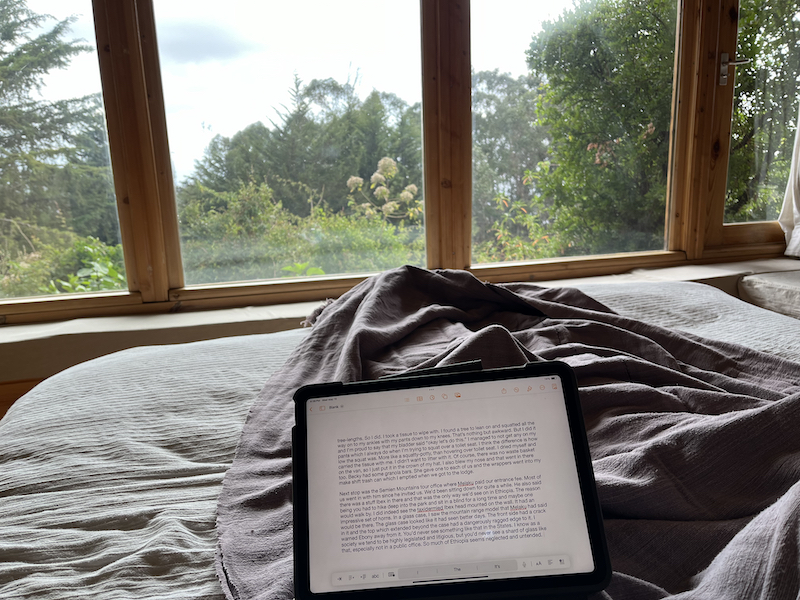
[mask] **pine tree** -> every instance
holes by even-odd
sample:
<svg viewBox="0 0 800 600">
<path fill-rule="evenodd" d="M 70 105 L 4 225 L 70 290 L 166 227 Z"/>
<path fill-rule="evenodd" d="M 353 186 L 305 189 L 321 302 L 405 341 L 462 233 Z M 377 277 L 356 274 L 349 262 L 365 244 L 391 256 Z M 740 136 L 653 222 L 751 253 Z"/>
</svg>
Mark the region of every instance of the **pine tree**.
<svg viewBox="0 0 800 600">
<path fill-rule="evenodd" d="M 50 72 L 68 67 L 75 56 L 92 50 L 91 46 L 69 38 L 71 18 L 58 21 L 50 27 L 52 17 L 32 12 L 24 0 L 0 0 L 0 269 L 10 261 L 37 250 L 38 243 L 49 244 L 66 239 L 64 233 L 95 236 L 107 243 L 116 243 L 119 239 L 101 100 L 99 94 L 69 100 L 49 101 L 41 97 L 45 76 Z"/>
</svg>

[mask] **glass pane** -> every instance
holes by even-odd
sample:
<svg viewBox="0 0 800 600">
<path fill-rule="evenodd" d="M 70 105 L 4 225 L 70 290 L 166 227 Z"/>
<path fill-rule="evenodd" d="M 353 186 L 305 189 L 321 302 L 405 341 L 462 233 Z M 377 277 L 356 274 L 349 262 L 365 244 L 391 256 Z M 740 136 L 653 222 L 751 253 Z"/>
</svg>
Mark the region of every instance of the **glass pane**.
<svg viewBox="0 0 800 600">
<path fill-rule="evenodd" d="M 30 0 L 26 2 L 0 2 L 0 22 L 4 25 L 0 44 L 0 230 L 0 298 L 124 289 L 126 285 L 102 98 L 92 14 L 91 0 Z"/>
<path fill-rule="evenodd" d="M 796 0 L 741 0 L 737 60 L 750 59 L 751 64 L 735 67 L 735 95 L 725 212 L 725 223 L 776 220 L 780 212 L 788 179 L 797 122 L 800 80 L 800 2 Z"/>
<path fill-rule="evenodd" d="M 663 249 L 676 16 L 675 0 L 555 0 L 547 3 L 488 0 L 472 0 L 473 123 L 473 261 L 479 263 Z"/>
<path fill-rule="evenodd" d="M 156 0 L 155 11 L 169 135 L 175 177 L 186 284 L 376 271 L 405 264 L 425 264 L 422 209 L 420 31 L 418 1 L 276 2 L 237 0 L 225 2 L 223 11 L 218 1 L 192 2 L 188 16 L 184 2 Z"/>
</svg>

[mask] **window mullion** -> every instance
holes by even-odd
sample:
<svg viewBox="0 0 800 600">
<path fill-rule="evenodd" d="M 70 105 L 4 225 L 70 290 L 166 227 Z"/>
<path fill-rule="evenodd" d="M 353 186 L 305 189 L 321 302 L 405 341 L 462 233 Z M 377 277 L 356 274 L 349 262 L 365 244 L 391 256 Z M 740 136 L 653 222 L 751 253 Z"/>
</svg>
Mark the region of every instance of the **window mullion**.
<svg viewBox="0 0 800 600">
<path fill-rule="evenodd" d="M 144 71 L 141 37 L 135 0 L 95 0 L 94 8 L 102 84 L 108 122 L 109 145 L 112 160 L 122 240 L 130 291 L 139 291 L 143 302 L 168 301 L 169 284 L 163 214 L 160 198 L 149 102 Z"/>
<path fill-rule="evenodd" d="M 711 220 L 712 199 L 709 188 L 713 183 L 710 173 L 713 164 L 715 178 L 720 175 L 719 152 L 714 143 L 715 127 L 714 110 L 717 93 L 715 70 L 722 0 L 685 0 L 681 4 L 681 17 L 679 28 L 677 91 L 678 99 L 673 108 L 673 117 L 676 121 L 672 151 L 671 164 L 673 171 L 671 183 L 668 248 L 672 250 L 684 250 L 689 261 L 702 257 Z"/>
<path fill-rule="evenodd" d="M 469 4 L 458 0 L 425 0 L 421 2 L 423 71 L 423 141 L 425 196 L 425 215 L 428 262 L 428 268 L 467 268 L 471 260 L 472 164 L 470 31 Z"/>
<path fill-rule="evenodd" d="M 739 0 L 721 0 L 719 26 L 713 64 L 709 61 L 708 67 L 711 71 L 708 76 L 714 87 L 713 112 L 710 119 L 712 128 L 708 151 L 707 172 L 708 220 L 707 232 L 704 246 L 707 248 L 723 245 L 723 223 L 729 161 L 731 128 L 734 94 L 734 77 L 729 77 L 727 85 L 719 85 L 719 63 L 721 53 L 727 53 L 732 57 L 736 57 L 738 25 Z"/>
<path fill-rule="evenodd" d="M 152 135 L 154 156 L 159 194 L 162 232 L 165 246 L 169 290 L 184 287 L 184 274 L 182 264 L 179 227 L 175 194 L 174 178 L 170 157 L 164 99 L 157 42 L 153 0 L 137 0 L 138 20 L 143 58 L 143 63 Z"/>
<path fill-rule="evenodd" d="M 691 202 L 692 180 L 695 173 L 692 167 L 696 141 L 694 130 L 697 100 L 699 93 L 699 56 L 702 38 L 702 0 L 684 0 L 678 3 L 678 25 L 676 33 L 676 49 L 674 66 L 671 147 L 668 170 L 670 174 L 667 193 L 668 208 L 666 222 L 666 246 L 669 250 L 691 252 L 696 243 L 693 235 L 695 216 Z"/>
</svg>

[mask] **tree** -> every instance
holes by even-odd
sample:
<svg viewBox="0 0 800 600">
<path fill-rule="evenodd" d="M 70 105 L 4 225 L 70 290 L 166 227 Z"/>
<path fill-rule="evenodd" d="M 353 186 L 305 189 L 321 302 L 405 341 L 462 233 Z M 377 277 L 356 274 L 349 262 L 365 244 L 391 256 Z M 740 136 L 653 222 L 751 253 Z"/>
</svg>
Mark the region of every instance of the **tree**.
<svg viewBox="0 0 800 600">
<path fill-rule="evenodd" d="M 258 121 L 230 137 L 215 136 L 191 175 L 177 190 L 187 282 L 195 283 L 299 274 L 374 271 L 406 263 L 421 264 L 424 251 L 421 190 L 421 105 L 410 106 L 396 95 L 374 91 L 360 99 L 352 82 L 340 83 L 332 79 L 314 80 L 305 86 L 296 76 L 290 102 L 268 126 Z"/>
<path fill-rule="evenodd" d="M 49 101 L 40 98 L 45 75 L 54 70 L 65 68 L 76 55 L 92 50 L 90 46 L 67 40 L 72 19 L 61 20 L 49 28 L 45 27 L 50 17 L 33 13 L 28 9 L 24 0 L 0 0 L 0 191 L 0 282 L 8 275 L 13 263 L 19 263 L 15 269 L 15 279 L 21 278 L 19 264 L 30 264 L 49 247 L 64 250 L 72 246 L 77 236 L 92 236 L 107 244 L 116 244 L 119 240 L 102 105 L 99 94 L 69 100 Z"/>
<path fill-rule="evenodd" d="M 549 157 L 538 170 L 529 172 L 529 179 L 536 187 L 536 208 L 543 216 L 544 229 L 565 254 L 579 255 L 662 248 L 666 193 L 676 8 L 673 0 L 602 0 L 580 3 L 553 22 L 544 23 L 542 31 L 534 38 L 527 55 L 532 74 L 545 81 L 539 105 L 541 125 L 548 128 L 550 137 Z"/>
<path fill-rule="evenodd" d="M 797 91 L 800 85 L 800 22 L 797 16 L 800 11 L 798 0 L 742 0 L 740 10 L 737 59 L 751 59 L 750 65 L 736 67 L 736 81 L 725 217 L 728 222 L 777 219 L 789 174 L 798 109 Z"/>
<path fill-rule="evenodd" d="M 532 72 L 546 82 L 540 103 L 541 125 L 548 127 L 551 138 L 548 160 L 537 170 L 530 171 L 528 180 L 535 186 L 535 205 L 543 216 L 541 231 L 565 254 L 587 254 L 662 248 L 665 207 L 676 7 L 673 1 L 600 0 L 580 3 L 552 23 L 546 23 L 529 48 L 528 59 Z M 752 59 L 751 64 L 737 69 L 725 214 L 726 222 L 777 219 L 790 166 L 797 111 L 797 90 L 800 83 L 800 5 L 797 0 L 743 0 L 739 13 L 739 41 L 735 57 Z"/>
<path fill-rule="evenodd" d="M 541 84 L 540 79 L 527 75 L 516 78 L 496 70 L 473 73 L 472 80 L 473 146 L 473 244 L 487 252 L 490 247 L 503 245 L 496 238 L 498 233 L 496 225 L 514 204 L 530 209 L 535 187 L 526 183 L 525 173 L 536 169 L 538 164 L 546 158 L 548 143 L 547 129 L 538 124 L 537 105 Z M 524 228 L 508 223 L 514 234 L 522 235 Z M 503 256 L 484 256 L 484 260 L 503 260 Z"/>
<path fill-rule="evenodd" d="M 196 199 L 203 189 L 219 192 L 234 191 L 249 183 L 266 183 L 284 208 L 301 217 L 309 216 L 315 206 L 322 202 L 333 211 L 347 211 L 349 200 L 345 182 L 353 175 L 368 179 L 380 159 L 385 156 L 393 157 L 397 164 L 399 181 L 421 187 L 421 117 L 419 105 L 409 106 L 395 95 L 374 91 L 361 100 L 356 93 L 355 85 L 349 82 L 342 84 L 332 79 L 312 80 L 307 86 L 296 76 L 291 93 L 292 104 L 278 113 L 278 119 L 267 126 L 260 122 L 250 125 L 230 138 L 217 136 L 206 149 L 204 157 L 196 163 L 194 172 L 178 189 L 178 206 Z M 206 203 L 210 210 L 220 196 L 207 196 Z"/>
</svg>

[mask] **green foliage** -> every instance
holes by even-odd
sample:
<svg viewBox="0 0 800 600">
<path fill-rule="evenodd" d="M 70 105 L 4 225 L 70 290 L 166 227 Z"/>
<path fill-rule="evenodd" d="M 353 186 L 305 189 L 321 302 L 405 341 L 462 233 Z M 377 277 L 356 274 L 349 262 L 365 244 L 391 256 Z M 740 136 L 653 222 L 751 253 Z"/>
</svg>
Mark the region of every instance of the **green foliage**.
<svg viewBox="0 0 800 600">
<path fill-rule="evenodd" d="M 298 262 L 299 257 L 292 256 L 288 248 L 295 243 L 294 233 L 298 227 L 300 218 L 283 209 L 281 203 L 273 199 L 273 191 L 265 184 L 250 183 L 233 192 L 218 192 L 196 185 L 191 196 L 187 196 L 179 211 L 182 239 L 185 276 L 189 284 L 277 277 L 282 266 Z"/>
<path fill-rule="evenodd" d="M 308 276 L 325 275 L 325 272 L 321 269 L 317 267 L 309 267 L 310 263 L 306 262 L 304 263 L 295 263 L 291 265 L 283 267 L 282 270 L 287 272 L 292 275 L 297 276 Z"/>
<path fill-rule="evenodd" d="M 553 22 L 544 24 L 542 32 L 534 38 L 527 56 L 531 72 L 545 81 L 539 101 L 539 123 L 549 130 L 548 158 L 526 174 L 535 194 L 528 208 L 565 254 L 578 255 L 656 249 L 662 248 L 666 192 L 676 7 L 673 0 L 600 0 L 580 3 Z"/>
<path fill-rule="evenodd" d="M 540 92 L 541 80 L 532 76 L 523 76 L 516 79 L 496 71 L 473 72 L 472 110 L 473 116 L 473 243 L 476 249 L 472 254 L 481 262 L 503 260 L 503 246 L 498 243 L 495 255 L 483 256 L 480 249 L 489 250 L 497 237 L 500 223 L 504 225 L 504 235 L 524 235 L 524 227 L 510 218 L 511 205 L 524 206 L 529 211 L 534 189 L 525 183 L 525 172 L 536 168 L 547 156 L 548 131 L 538 123 L 537 104 Z"/>
<path fill-rule="evenodd" d="M 121 245 L 108 247 L 101 241 L 95 238 L 89 237 L 77 240 L 72 249 L 72 256 L 68 255 L 67 260 L 72 262 L 73 266 L 68 268 L 65 279 L 51 279 L 46 288 L 46 292 L 51 294 L 118 290 L 125 289 L 127 285 L 124 269 Z M 70 273 L 76 261 L 80 261 L 83 266 L 74 273 Z"/>
<path fill-rule="evenodd" d="M 0 280 L 0 297 L 14 297 L 64 293 L 116 290 L 125 289 L 127 284 L 121 245 L 108 246 L 98 239 L 91 237 L 78 237 L 68 232 L 58 232 L 58 236 L 51 236 L 50 243 L 45 244 L 35 237 L 36 250 L 23 256 L 19 260 L 6 264 L 3 276 Z"/>
<path fill-rule="evenodd" d="M 777 219 L 788 179 L 798 112 L 798 89 L 800 85 L 800 18 L 800 2 L 796 0 L 742 0 L 739 11 L 739 30 L 737 60 L 746 58 L 752 61 L 749 65 L 736 67 L 736 88 L 732 126 L 728 184 L 725 209 L 725 222 L 735 222 Z"/>
<path fill-rule="evenodd" d="M 336 213 L 323 204 L 315 206 L 308 217 L 301 218 L 285 209 L 267 184 L 244 184 L 237 192 L 216 192 L 204 188 L 182 207 L 180 214 L 184 264 L 187 283 L 197 283 L 276 278 L 291 274 L 308 276 L 336 273 L 379 271 L 406 263 L 422 265 L 424 261 L 424 237 L 422 227 L 390 223 L 384 213 L 346 215 L 340 211 Z"/>
<path fill-rule="evenodd" d="M 48 26 L 49 16 L 32 13 L 24 0 L 0 0 L 0 190 L 0 277 L 5 295 L 37 293 L 42 284 L 36 273 L 59 272 L 59 253 L 67 248 L 72 238 L 90 236 L 114 246 L 119 240 L 102 102 L 99 94 L 62 101 L 43 101 L 38 93 L 43 87 L 43 77 L 51 71 L 67 67 L 75 56 L 93 49 L 89 46 L 68 39 L 72 18 Z M 21 272 L 30 273 L 31 284 L 18 281 Z M 31 264 L 37 256 L 39 261 L 53 260 L 36 268 Z"/>
<path fill-rule="evenodd" d="M 302 234 L 310 243 L 309 257 L 313 257 L 314 264 L 318 264 L 328 273 L 376 272 L 406 264 L 424 266 L 425 261 L 424 246 L 424 231 L 421 225 L 395 225 L 389 222 L 381 215 L 358 217 L 347 216 L 341 213 L 331 213 L 320 208 L 316 210 L 308 226 Z"/>
<path fill-rule="evenodd" d="M 516 261 L 555 257 L 564 254 L 563 248 L 568 246 L 569 241 L 562 238 L 560 234 L 545 227 L 537 214 L 530 212 L 531 201 L 511 200 L 501 194 L 494 199 L 498 211 L 502 214 L 491 227 L 492 238 L 484 240 L 473 248 L 473 257 L 477 263 L 487 263 Z"/>
</svg>

